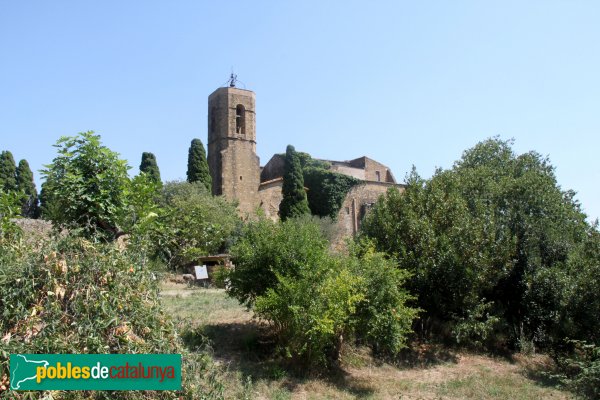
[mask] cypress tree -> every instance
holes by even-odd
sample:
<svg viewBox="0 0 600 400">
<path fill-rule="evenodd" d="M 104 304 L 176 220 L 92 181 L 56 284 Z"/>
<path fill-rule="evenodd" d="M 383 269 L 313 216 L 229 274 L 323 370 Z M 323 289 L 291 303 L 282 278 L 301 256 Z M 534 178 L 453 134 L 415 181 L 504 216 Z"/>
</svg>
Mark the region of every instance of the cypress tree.
<svg viewBox="0 0 600 400">
<path fill-rule="evenodd" d="M 149 152 L 143 152 L 140 167 L 140 171 L 148 175 L 152 181 L 156 183 L 161 184 L 161 178 L 159 168 L 157 164 L 156 158 L 154 154 Z"/>
<path fill-rule="evenodd" d="M 202 182 L 206 188 L 211 192 L 212 181 L 209 170 L 205 149 L 200 139 L 193 139 L 189 149 L 188 158 L 187 181 L 191 183 L 194 182 Z"/>
<path fill-rule="evenodd" d="M 61 211 L 59 206 L 54 200 L 53 192 L 52 181 L 47 178 L 41 185 L 41 188 L 39 196 L 39 215 L 42 219 L 49 220 L 54 220 L 58 219 Z"/>
<path fill-rule="evenodd" d="M 14 159 L 12 153 L 9 151 L 3 151 L 0 155 L 0 189 L 6 192 L 12 192 L 17 190 L 16 177 L 16 167 Z"/>
<path fill-rule="evenodd" d="M 17 189 L 25 194 L 22 205 L 22 216 L 29 218 L 37 218 L 39 214 L 38 200 L 38 196 L 34 181 L 33 174 L 27 161 L 23 159 L 24 160 L 20 160 L 19 164 L 16 170 L 16 181 Z"/>
<path fill-rule="evenodd" d="M 282 193 L 283 197 L 281 204 L 280 202 L 279 214 L 282 221 L 310 213 L 306 193 L 304 189 L 304 181 L 302 168 L 299 157 L 293 146 L 288 145 L 286 151 Z"/>
</svg>

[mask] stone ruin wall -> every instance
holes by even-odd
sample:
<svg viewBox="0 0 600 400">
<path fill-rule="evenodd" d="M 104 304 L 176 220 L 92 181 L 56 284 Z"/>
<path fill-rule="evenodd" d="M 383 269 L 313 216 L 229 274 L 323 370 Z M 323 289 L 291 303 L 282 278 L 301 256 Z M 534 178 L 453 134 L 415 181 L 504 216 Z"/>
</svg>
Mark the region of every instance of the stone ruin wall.
<svg viewBox="0 0 600 400">
<path fill-rule="evenodd" d="M 379 197 L 387 192 L 390 187 L 397 187 L 402 193 L 405 186 L 380 182 L 363 182 L 353 187 L 346 196 L 343 202 L 336 221 L 334 222 L 336 235 L 332 240 L 332 248 L 342 251 L 345 247 L 345 239 L 349 237 L 353 237 L 359 230 L 362 219 L 372 204 L 376 203 Z"/>
</svg>

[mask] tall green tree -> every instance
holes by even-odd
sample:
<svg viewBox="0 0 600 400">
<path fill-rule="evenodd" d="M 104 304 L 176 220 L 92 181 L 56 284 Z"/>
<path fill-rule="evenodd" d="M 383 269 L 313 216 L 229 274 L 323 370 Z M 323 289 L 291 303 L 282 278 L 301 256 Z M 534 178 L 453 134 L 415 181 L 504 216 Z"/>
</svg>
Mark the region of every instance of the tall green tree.
<svg viewBox="0 0 600 400">
<path fill-rule="evenodd" d="M 16 171 L 16 177 L 17 189 L 25 195 L 22 205 L 22 216 L 29 218 L 36 218 L 39 216 L 38 197 L 36 186 L 35 186 L 33 174 L 27 161 L 23 159 L 20 161 Z"/>
<path fill-rule="evenodd" d="M 149 152 L 143 152 L 140 167 L 140 172 L 147 174 L 152 181 L 160 185 L 161 181 L 160 171 L 154 154 Z"/>
<path fill-rule="evenodd" d="M 566 337 L 588 340 L 599 340 L 600 323 L 595 315 L 600 314 L 600 302 L 587 294 L 600 286 L 600 270 L 597 228 L 588 224 L 572 191 L 564 191 L 557 183 L 553 168 L 548 159 L 535 152 L 516 155 L 510 142 L 494 138 L 485 141 L 466 151 L 450 170 L 437 170 L 431 179 L 422 179 L 415 171 L 409 176 L 404 194 L 394 189 L 378 202 L 362 223 L 362 234 L 374 240 L 377 249 L 397 257 L 400 267 L 413 273 L 409 285 L 423 311 L 422 333 L 448 332 L 452 330 L 457 337 L 477 335 L 484 336 L 492 330 L 502 330 L 493 336 L 511 338 L 513 345 L 532 340 L 541 345 L 557 343 Z"/>
<path fill-rule="evenodd" d="M 89 131 L 74 137 L 61 137 L 56 144 L 58 155 L 42 172 L 46 179 L 43 188 L 43 199 L 52 203 L 43 205 L 45 209 L 52 211 L 49 216 L 57 225 L 73 229 L 80 229 L 88 236 L 99 235 L 107 239 L 113 239 L 125 233 L 126 226 L 130 220 L 131 212 L 129 205 L 131 185 L 127 172 L 129 168 L 126 161 L 119 158 L 119 154 L 102 145 L 99 135 Z"/>
<path fill-rule="evenodd" d="M 6 192 L 11 192 L 17 190 L 16 175 L 16 166 L 15 161 L 11 152 L 9 151 L 3 151 L 0 155 L 0 187 Z"/>
<path fill-rule="evenodd" d="M 206 187 L 209 192 L 211 191 L 212 183 L 211 175 L 210 174 L 205 149 L 203 144 L 200 139 L 193 139 L 190 146 L 188 154 L 187 181 L 191 183 L 196 182 L 201 182 Z"/>
<path fill-rule="evenodd" d="M 281 220 L 285 220 L 307 214 L 310 214 L 310 211 L 304 186 L 304 181 L 303 172 L 299 156 L 292 145 L 288 145 L 286 149 L 282 194 L 283 198 L 280 204 L 279 213 Z"/>
</svg>

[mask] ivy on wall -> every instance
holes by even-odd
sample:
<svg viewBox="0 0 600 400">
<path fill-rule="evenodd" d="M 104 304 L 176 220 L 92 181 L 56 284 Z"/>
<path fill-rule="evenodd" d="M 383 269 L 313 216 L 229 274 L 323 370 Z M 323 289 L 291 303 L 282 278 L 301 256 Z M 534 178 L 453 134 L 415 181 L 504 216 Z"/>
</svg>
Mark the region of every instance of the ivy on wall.
<svg viewBox="0 0 600 400">
<path fill-rule="evenodd" d="M 328 216 L 335 220 L 346 196 L 352 187 L 361 182 L 359 179 L 333 172 L 324 168 L 314 167 L 308 167 L 304 169 L 304 183 L 308 190 L 307 197 L 310 209 L 312 214 L 322 217 Z"/>
<path fill-rule="evenodd" d="M 307 194 L 307 199 L 312 214 L 321 217 L 330 217 L 334 220 L 336 220 L 340 209 L 345 198 L 350 189 L 361 182 L 361 180 L 329 170 L 331 166 L 329 162 L 312 158 L 307 152 L 297 152 L 303 170 L 304 186 L 308 189 Z M 283 158 L 286 154 L 278 154 Z"/>
</svg>

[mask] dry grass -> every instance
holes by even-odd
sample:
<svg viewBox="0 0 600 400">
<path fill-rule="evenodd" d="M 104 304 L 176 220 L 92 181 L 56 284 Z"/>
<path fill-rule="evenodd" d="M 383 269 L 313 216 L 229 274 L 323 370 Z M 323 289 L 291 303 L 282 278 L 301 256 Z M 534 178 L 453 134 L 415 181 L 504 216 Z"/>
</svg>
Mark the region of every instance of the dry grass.
<svg viewBox="0 0 600 400">
<path fill-rule="evenodd" d="M 211 355 L 221 370 L 220 375 L 225 385 L 225 398 L 270 399 L 514 399 L 538 399 L 542 398 L 565 399 L 571 398 L 569 393 L 558 390 L 535 378 L 537 371 L 547 369 L 550 361 L 544 356 L 516 356 L 510 360 L 423 346 L 406 358 L 406 366 L 400 367 L 381 362 L 371 357 L 366 348 L 349 348 L 345 351 L 340 369 L 325 376 L 313 377 L 308 374 L 293 373 L 272 357 L 271 345 L 264 337 L 264 326 L 253 320 L 250 313 L 226 296 L 223 290 L 192 288 L 181 284 L 169 283 L 164 285 L 163 300 L 165 306 L 179 323 L 199 335 L 208 337 L 212 344 Z"/>
</svg>

